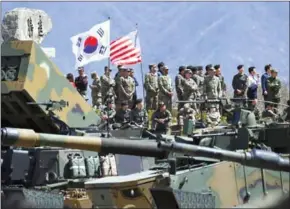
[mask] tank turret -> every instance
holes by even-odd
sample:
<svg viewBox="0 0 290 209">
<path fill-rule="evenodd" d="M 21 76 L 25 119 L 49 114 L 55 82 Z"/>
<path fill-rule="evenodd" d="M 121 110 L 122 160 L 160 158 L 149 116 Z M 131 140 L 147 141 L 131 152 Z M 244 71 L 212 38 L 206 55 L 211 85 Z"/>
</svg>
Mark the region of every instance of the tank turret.
<svg viewBox="0 0 290 209">
<path fill-rule="evenodd" d="M 158 147 L 165 151 L 170 151 L 197 156 L 217 159 L 222 160 L 236 162 L 248 166 L 274 170 L 290 172 L 290 164 L 289 159 L 283 158 L 277 154 L 273 152 L 266 151 L 260 150 L 253 150 L 250 152 L 244 152 L 242 153 L 223 150 L 215 149 L 211 148 L 185 144 L 173 142 L 159 142 Z"/>
</svg>

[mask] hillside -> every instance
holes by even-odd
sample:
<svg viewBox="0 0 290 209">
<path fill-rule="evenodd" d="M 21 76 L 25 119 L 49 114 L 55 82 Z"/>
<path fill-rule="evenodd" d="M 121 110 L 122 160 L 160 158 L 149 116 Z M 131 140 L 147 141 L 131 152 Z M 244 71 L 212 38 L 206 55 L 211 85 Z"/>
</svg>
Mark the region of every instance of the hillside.
<svg viewBox="0 0 290 209">
<path fill-rule="evenodd" d="M 262 74 L 265 63 L 271 63 L 281 71 L 280 76 L 289 81 L 289 2 L 203 2 L 144 2 L 140 3 L 132 2 L 73 2 L 69 3 L 63 2 L 3 2 L 2 7 L 2 16 L 7 11 L 17 7 L 27 7 L 45 10 L 52 18 L 53 24 L 52 32 L 48 35 L 43 44 L 47 47 L 55 47 L 57 56 L 54 60 L 64 73 L 74 71 L 74 58 L 71 48 L 70 37 L 76 34 L 87 30 L 95 24 L 104 20 L 109 16 L 112 20 L 111 33 L 113 39 L 128 33 L 135 28 L 135 23 L 139 23 L 140 38 L 143 56 L 143 71 L 147 72 L 148 64 L 163 61 L 169 66 L 172 77 L 177 73 L 178 66 L 184 64 L 199 64 L 218 63 L 222 65 L 227 84 L 236 72 L 236 66 L 243 63 L 247 67 L 254 64 Z M 103 71 L 103 66 L 107 64 L 107 61 L 87 65 L 86 69 L 88 73 L 96 70 L 100 75 Z M 141 72 L 137 77 L 141 84 Z M 140 69 L 139 65 L 135 67 L 136 71 Z M 137 91 L 142 94 L 141 87 Z"/>
</svg>

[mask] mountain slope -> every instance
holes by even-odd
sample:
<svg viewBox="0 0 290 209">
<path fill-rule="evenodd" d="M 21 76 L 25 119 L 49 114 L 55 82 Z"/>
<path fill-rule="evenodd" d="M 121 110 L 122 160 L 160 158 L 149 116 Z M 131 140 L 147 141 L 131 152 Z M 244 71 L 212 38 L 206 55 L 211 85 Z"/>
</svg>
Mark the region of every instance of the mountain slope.
<svg viewBox="0 0 290 209">
<path fill-rule="evenodd" d="M 95 24 L 105 20 L 110 16 L 112 21 L 111 29 L 112 39 L 126 34 L 135 29 L 135 23 L 138 23 L 143 57 L 143 72 L 147 72 L 148 64 L 163 61 L 170 67 L 170 75 L 175 76 L 179 65 L 198 64 L 205 65 L 209 63 L 221 64 L 227 82 L 229 83 L 236 72 L 236 66 L 243 63 L 247 67 L 254 64 L 261 73 L 265 64 L 271 63 L 281 71 L 280 76 L 289 81 L 289 2 L 175 2 L 69 2 L 45 2 L 41 3 L 31 2 L 3 2 L 2 7 L 2 16 L 7 11 L 17 7 L 30 7 L 44 10 L 52 17 L 53 25 L 52 31 L 42 44 L 47 47 L 55 47 L 57 56 L 54 60 L 64 73 L 74 71 L 74 58 L 71 48 L 70 37 L 87 30 Z M 107 60 L 85 66 L 88 72 L 97 71 L 100 75 L 103 71 L 103 66 L 107 64 Z M 137 78 L 141 84 L 141 74 L 137 74 Z M 136 71 L 140 69 L 139 65 L 135 66 Z M 142 94 L 141 87 L 137 91 Z"/>
</svg>

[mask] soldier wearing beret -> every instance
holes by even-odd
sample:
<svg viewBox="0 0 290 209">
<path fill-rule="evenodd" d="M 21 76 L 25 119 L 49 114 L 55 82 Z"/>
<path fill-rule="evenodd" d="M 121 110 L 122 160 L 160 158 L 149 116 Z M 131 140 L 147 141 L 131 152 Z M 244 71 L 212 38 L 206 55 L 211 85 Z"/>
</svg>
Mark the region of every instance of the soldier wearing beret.
<svg viewBox="0 0 290 209">
<path fill-rule="evenodd" d="M 277 103 L 273 105 L 275 113 L 277 113 L 277 109 L 279 102 L 280 104 L 281 92 L 281 82 L 279 78 L 277 78 L 278 71 L 275 69 L 271 69 L 271 77 L 268 78 L 266 83 L 266 87 L 268 94 L 267 100 L 271 102 Z"/>
<path fill-rule="evenodd" d="M 169 134 L 170 128 L 170 124 L 172 117 L 172 116 L 169 110 L 166 109 L 166 106 L 164 102 L 159 102 L 158 107 L 158 109 L 153 113 L 152 118 L 152 129 L 157 133 L 165 134 Z"/>
<path fill-rule="evenodd" d="M 143 107 L 143 103 L 142 99 L 137 99 L 135 103 L 135 107 L 131 112 L 131 122 L 133 122 L 141 126 L 148 126 L 148 117 L 147 112 Z"/>
</svg>

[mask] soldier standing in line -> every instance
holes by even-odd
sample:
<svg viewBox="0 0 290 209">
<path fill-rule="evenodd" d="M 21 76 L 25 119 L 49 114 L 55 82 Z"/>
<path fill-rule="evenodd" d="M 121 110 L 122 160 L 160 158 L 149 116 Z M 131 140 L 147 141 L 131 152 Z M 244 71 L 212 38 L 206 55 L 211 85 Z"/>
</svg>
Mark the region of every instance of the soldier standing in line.
<svg viewBox="0 0 290 209">
<path fill-rule="evenodd" d="M 120 123 L 122 124 L 130 122 L 130 118 L 131 110 L 129 108 L 128 102 L 126 101 L 122 101 L 121 106 L 122 107 L 118 110 L 117 110 L 115 118 L 116 122 L 116 123 Z"/>
<path fill-rule="evenodd" d="M 257 93 L 259 82 L 259 74 L 256 73 L 256 68 L 253 66 L 248 69 L 249 72 L 248 81 L 247 87 L 248 85 L 247 93 L 247 97 L 250 101 L 248 103 L 248 107 L 252 110 L 254 110 L 256 106 L 257 102 Z"/>
<path fill-rule="evenodd" d="M 222 96 L 221 83 L 219 78 L 215 76 L 215 70 L 212 66 L 208 71 L 208 76 L 205 77 L 204 84 L 204 92 L 207 96 L 207 98 L 212 99 L 216 99 L 221 97 Z"/>
<path fill-rule="evenodd" d="M 142 99 L 137 99 L 135 104 L 135 108 L 131 111 L 131 122 L 133 122 L 137 124 L 138 125 L 148 127 L 148 116 L 147 111 L 143 108 L 143 104 Z"/>
<path fill-rule="evenodd" d="M 78 91 L 83 97 L 87 102 L 88 98 L 87 100 L 87 94 L 88 80 L 87 76 L 84 72 L 84 68 L 82 67 L 80 67 L 78 68 L 79 76 L 75 78 L 75 84 Z"/>
<path fill-rule="evenodd" d="M 225 97 L 226 95 L 226 84 L 224 80 L 224 75 L 223 77 L 221 71 L 221 67 L 220 65 L 216 65 L 214 66 L 215 70 L 215 74 L 220 80 L 221 84 L 222 96 Z"/>
<path fill-rule="evenodd" d="M 135 106 L 134 106 L 137 99 L 137 86 L 139 86 L 139 84 L 135 76 L 134 75 L 134 68 L 133 70 L 131 67 L 129 76 L 132 78 L 133 78 L 135 84 L 135 88 L 133 96 L 133 105 L 134 103 L 133 108 L 135 108 Z"/>
<path fill-rule="evenodd" d="M 267 80 L 266 87 L 268 94 L 268 101 L 276 103 L 272 106 L 276 109 L 274 109 L 274 112 L 277 113 L 278 104 L 280 103 L 281 93 L 281 82 L 279 78 L 277 78 L 278 71 L 274 69 L 271 69 L 271 78 L 270 76 Z"/>
<path fill-rule="evenodd" d="M 232 86 L 234 90 L 234 98 L 241 99 L 241 100 L 233 101 L 237 104 L 245 104 L 245 100 L 244 102 L 243 99 L 245 99 L 245 95 L 247 88 L 248 77 L 245 73 L 244 75 L 244 66 L 242 65 L 238 65 L 237 68 L 238 72 L 233 78 L 232 82 Z"/>
<path fill-rule="evenodd" d="M 97 74 L 98 73 L 95 72 L 91 73 L 91 78 L 93 81 L 91 85 L 88 86 L 92 89 L 91 90 L 92 104 L 93 108 L 98 109 L 100 109 L 102 102 L 101 87 L 101 83 L 100 79 Z"/>
<path fill-rule="evenodd" d="M 101 89 L 102 99 L 102 103 L 105 104 L 107 99 L 110 98 L 115 104 L 115 94 L 114 90 L 115 84 L 115 80 L 112 78 L 110 76 L 112 70 L 110 69 L 106 66 L 104 69 L 104 75 L 101 76 L 100 81 L 101 79 L 101 84 L 102 88 Z"/>
<path fill-rule="evenodd" d="M 198 74 L 198 68 L 197 66 L 193 67 L 195 66 L 189 66 L 191 67 L 187 69 L 190 69 L 192 72 L 192 78 L 195 82 L 198 88 L 196 97 L 199 98 L 200 98 L 201 94 L 200 89 L 201 83 L 201 81 L 202 83 L 201 78 Z"/>
<path fill-rule="evenodd" d="M 123 76 L 124 72 L 124 67 L 123 69 L 122 65 L 118 65 L 117 67 L 118 71 L 115 75 L 114 79 L 115 83 L 114 91 L 115 93 L 115 99 L 118 100 L 118 88 L 121 76 Z"/>
<path fill-rule="evenodd" d="M 183 96 L 185 101 L 191 100 L 195 100 L 196 99 L 196 95 L 198 90 L 198 87 L 194 80 L 192 78 L 192 71 L 190 69 L 186 69 L 185 72 L 185 79 L 183 81 L 183 90 L 184 92 Z"/>
<path fill-rule="evenodd" d="M 164 102 L 166 106 L 169 111 L 172 111 L 172 99 L 173 93 L 171 77 L 168 74 L 169 68 L 166 66 L 164 66 L 162 71 L 163 75 L 158 78 L 159 90 L 160 88 L 159 96 L 158 100 Z"/>
<path fill-rule="evenodd" d="M 135 84 L 134 79 L 129 76 L 130 69 L 125 68 L 123 72 L 124 73 L 120 78 L 119 82 L 118 83 L 118 97 L 117 104 L 119 105 L 124 102 L 128 103 L 129 107 L 131 108 L 133 104 L 133 95 L 135 91 Z"/>
<path fill-rule="evenodd" d="M 199 77 L 200 83 L 199 81 L 199 85 L 198 88 L 199 86 L 199 91 L 200 95 L 203 95 L 204 94 L 203 90 L 204 80 L 205 75 L 204 77 L 203 72 L 203 67 L 201 66 L 197 66 L 197 73 Z"/>
<path fill-rule="evenodd" d="M 153 113 L 152 120 L 152 129 L 155 130 L 156 133 L 165 134 L 169 134 L 170 130 L 170 124 L 172 117 L 172 116 L 169 110 L 166 109 L 166 106 L 164 102 L 159 102 L 158 105 L 158 109 Z"/>
<path fill-rule="evenodd" d="M 158 99 L 159 90 L 158 83 L 158 77 L 156 73 L 157 69 L 155 64 L 150 64 L 149 67 L 150 72 L 145 75 L 144 87 L 146 91 L 146 107 L 147 111 L 151 110 L 155 110 L 157 109 Z"/>
<path fill-rule="evenodd" d="M 268 93 L 266 87 L 267 80 L 271 75 L 271 68 L 272 68 L 271 64 L 267 64 L 269 65 L 266 65 L 264 69 L 265 69 L 265 73 L 263 74 L 261 78 L 262 94 L 264 98 L 265 104 L 265 109 L 266 107 L 266 103 L 267 105 L 266 101 L 268 101 Z"/>
<path fill-rule="evenodd" d="M 185 68 L 186 70 L 185 66 L 180 66 L 179 69 L 179 73 L 175 78 L 175 88 L 177 95 L 178 101 L 182 101 L 183 99 L 183 87 L 182 83 L 183 85 L 184 76 Z M 181 109 L 183 105 L 182 103 L 178 103 L 178 110 L 180 110 Z"/>
</svg>

